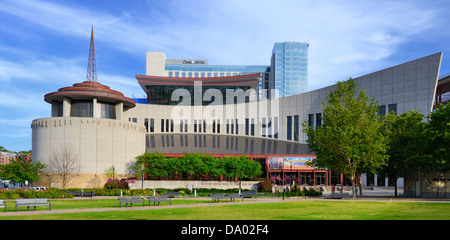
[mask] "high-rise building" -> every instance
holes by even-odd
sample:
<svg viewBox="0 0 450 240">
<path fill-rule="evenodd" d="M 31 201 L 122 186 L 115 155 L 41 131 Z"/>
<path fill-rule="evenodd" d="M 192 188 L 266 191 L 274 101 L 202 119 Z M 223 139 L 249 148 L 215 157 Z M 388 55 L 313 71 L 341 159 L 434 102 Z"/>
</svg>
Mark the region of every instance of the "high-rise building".
<svg viewBox="0 0 450 240">
<path fill-rule="evenodd" d="M 283 42 L 279 43 L 275 43 L 272 53 L 269 83 L 268 89 L 276 89 L 279 93 L 279 97 L 285 97 L 302 93 L 307 91 L 307 78 L 308 56 L 308 48 L 309 44 L 306 42 Z"/>
</svg>

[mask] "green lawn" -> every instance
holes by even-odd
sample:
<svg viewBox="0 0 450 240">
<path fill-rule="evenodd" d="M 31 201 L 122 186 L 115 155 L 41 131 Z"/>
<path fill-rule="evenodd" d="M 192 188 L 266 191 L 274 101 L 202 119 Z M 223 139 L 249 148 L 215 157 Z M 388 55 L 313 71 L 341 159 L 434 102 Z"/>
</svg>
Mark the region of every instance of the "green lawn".
<svg viewBox="0 0 450 240">
<path fill-rule="evenodd" d="M 236 205 L 219 205 L 204 207 L 195 207 L 195 203 L 210 203 L 210 200 L 195 200 L 173 199 L 171 205 L 186 204 L 194 204 L 189 207 L 165 209 L 158 209 L 158 207 L 152 207 L 147 210 L 138 210 L 116 211 L 60 214 L 44 214 L 25 216 L 3 216 L 0 212 L 0 220 L 14 219 L 65 220 L 185 220 L 214 220 L 218 219 L 227 220 L 450 220 L 450 203 L 412 202 L 395 202 L 337 201 L 321 201 L 317 200 L 276 202 L 277 203 L 263 203 Z M 117 199 L 95 199 L 91 200 L 52 200 L 52 209 L 85 208 L 118 207 Z M 8 201 L 8 211 L 15 211 L 14 201 Z M 23 206 L 19 211 L 27 211 Z M 37 211 L 47 209 L 42 207 Z M 168 203 L 161 203 L 161 205 L 168 205 Z"/>
</svg>

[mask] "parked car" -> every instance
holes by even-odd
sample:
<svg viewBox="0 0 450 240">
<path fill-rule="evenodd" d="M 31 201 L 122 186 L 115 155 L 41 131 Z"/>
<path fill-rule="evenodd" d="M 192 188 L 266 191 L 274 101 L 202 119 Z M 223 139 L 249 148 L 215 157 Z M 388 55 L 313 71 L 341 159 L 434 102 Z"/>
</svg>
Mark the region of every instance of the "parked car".
<svg viewBox="0 0 450 240">
<path fill-rule="evenodd" d="M 36 191 L 45 190 L 48 188 L 46 187 L 32 187 L 31 189 L 35 190 Z"/>
</svg>

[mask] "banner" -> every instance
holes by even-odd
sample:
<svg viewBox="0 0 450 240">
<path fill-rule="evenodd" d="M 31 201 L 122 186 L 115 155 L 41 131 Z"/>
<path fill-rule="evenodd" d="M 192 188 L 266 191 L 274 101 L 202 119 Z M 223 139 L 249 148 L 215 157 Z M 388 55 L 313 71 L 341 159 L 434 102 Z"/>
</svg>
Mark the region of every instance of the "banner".
<svg viewBox="0 0 450 240">
<path fill-rule="evenodd" d="M 308 162 L 315 158 L 316 157 L 284 157 L 284 169 L 294 169 L 308 167 L 310 166 L 307 166 L 307 162 Z"/>
<path fill-rule="evenodd" d="M 268 157 L 268 161 L 269 169 L 273 170 L 278 169 L 282 169 L 283 167 L 283 161 L 284 163 L 283 157 Z"/>
</svg>

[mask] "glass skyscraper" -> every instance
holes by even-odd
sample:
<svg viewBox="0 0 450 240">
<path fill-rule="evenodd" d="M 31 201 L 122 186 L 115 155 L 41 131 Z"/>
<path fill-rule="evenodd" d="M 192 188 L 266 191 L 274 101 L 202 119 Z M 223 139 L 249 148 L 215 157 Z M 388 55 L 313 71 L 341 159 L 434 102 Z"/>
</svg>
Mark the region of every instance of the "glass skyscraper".
<svg viewBox="0 0 450 240">
<path fill-rule="evenodd" d="M 305 42 L 282 42 L 280 43 L 275 43 L 272 53 L 271 64 L 271 74 L 269 88 L 278 90 L 280 98 L 302 93 L 307 91 L 307 76 L 308 54 L 308 49 L 309 43 Z"/>
</svg>

